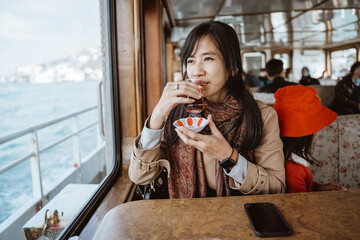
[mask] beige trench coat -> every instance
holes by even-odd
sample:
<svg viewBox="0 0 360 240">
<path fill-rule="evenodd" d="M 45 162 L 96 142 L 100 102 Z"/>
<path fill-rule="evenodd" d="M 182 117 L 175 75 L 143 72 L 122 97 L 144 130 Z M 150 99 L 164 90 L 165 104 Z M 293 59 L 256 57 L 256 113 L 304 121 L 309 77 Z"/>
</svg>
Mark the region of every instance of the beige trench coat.
<svg viewBox="0 0 360 240">
<path fill-rule="evenodd" d="M 263 137 L 260 144 L 255 150 L 255 163 L 249 162 L 246 176 L 243 184 L 238 183 L 237 181 L 229 177 L 229 183 L 230 187 L 245 194 L 285 193 L 285 178 L 284 157 L 282 149 L 283 145 L 280 137 L 280 133 L 276 111 L 272 108 L 257 100 L 258 106 L 262 116 L 264 128 Z M 128 171 L 130 179 L 136 184 L 143 185 L 148 184 L 157 177 L 163 167 L 170 169 L 169 163 L 165 158 L 164 149 L 164 145 L 160 143 L 153 148 L 147 149 L 141 149 L 140 138 L 140 134 L 135 140 L 134 148 L 132 154 Z M 215 172 L 217 161 L 205 153 L 203 154 L 207 183 L 210 188 L 215 189 Z"/>
</svg>

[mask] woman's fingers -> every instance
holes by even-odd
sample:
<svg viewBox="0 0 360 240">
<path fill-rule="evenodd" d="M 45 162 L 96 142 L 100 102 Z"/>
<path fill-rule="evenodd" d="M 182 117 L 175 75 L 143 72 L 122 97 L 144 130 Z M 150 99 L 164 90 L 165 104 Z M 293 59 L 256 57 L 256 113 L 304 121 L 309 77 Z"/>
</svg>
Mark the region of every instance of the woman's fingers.
<svg viewBox="0 0 360 240">
<path fill-rule="evenodd" d="M 201 95 L 198 89 L 198 85 L 190 82 L 181 81 L 179 82 L 171 82 L 166 85 L 163 92 L 161 97 L 158 103 L 158 109 L 162 112 L 157 114 L 167 115 L 164 117 L 166 117 L 173 108 L 177 105 L 183 103 L 190 103 L 194 102 L 194 99 L 198 99 L 202 96 Z"/>
<path fill-rule="evenodd" d="M 202 144 L 201 142 L 194 139 L 190 137 L 179 129 L 180 128 L 176 128 L 175 130 L 177 133 L 180 139 L 187 145 L 192 146 L 200 150 L 201 152 L 202 150 L 201 146 Z"/>
<path fill-rule="evenodd" d="M 232 148 L 230 144 L 224 138 L 220 140 L 216 137 L 212 135 L 204 135 L 197 133 L 185 128 L 186 127 L 179 127 L 175 129 L 175 130 L 182 141 L 187 145 L 192 146 L 201 151 L 201 152 L 205 152 L 207 153 L 216 159 L 224 159 L 229 156 L 232 150 Z"/>
<path fill-rule="evenodd" d="M 187 136 L 187 137 L 192 139 L 196 141 L 202 141 L 204 139 L 204 135 L 197 133 L 182 126 L 180 126 L 179 128 L 178 126 L 178 131 L 179 129 L 181 133 Z"/>
<path fill-rule="evenodd" d="M 180 81 L 176 82 L 173 82 L 177 84 L 178 82 L 179 86 L 183 85 L 186 86 L 190 86 L 199 90 L 203 87 L 199 85 L 199 84 L 191 82 L 192 81 Z"/>
<path fill-rule="evenodd" d="M 207 118 L 209 121 L 209 127 L 212 133 L 212 135 L 213 135 L 217 137 L 223 137 L 223 136 L 219 130 L 217 128 L 214 122 L 213 122 L 211 114 L 209 114 Z"/>
<path fill-rule="evenodd" d="M 340 190 L 344 189 L 342 185 L 336 182 L 332 182 L 327 184 L 321 185 L 319 185 L 319 190 L 322 191 Z"/>
<path fill-rule="evenodd" d="M 343 188 L 344 187 L 340 184 L 336 182 L 331 182 L 330 185 L 332 185 L 334 189 L 339 190 Z"/>
<path fill-rule="evenodd" d="M 159 101 L 155 107 L 152 113 L 152 117 L 150 121 L 150 127 L 156 129 L 162 126 L 163 121 L 164 121 L 173 108 L 180 104 L 186 104 L 193 103 L 197 99 L 201 98 L 200 90 L 201 86 L 191 82 L 182 81 L 178 82 L 173 82 L 167 83 Z"/>
<path fill-rule="evenodd" d="M 175 102 L 181 104 L 181 103 L 188 104 L 186 103 L 191 103 L 195 102 L 195 99 L 191 98 L 177 97 L 175 100 Z"/>
<path fill-rule="evenodd" d="M 167 87 L 167 92 L 172 96 L 183 98 L 187 98 L 188 96 L 195 99 L 199 99 L 202 96 L 200 92 L 201 86 L 191 82 L 181 81 L 180 82 L 168 83 L 166 89 Z"/>
</svg>

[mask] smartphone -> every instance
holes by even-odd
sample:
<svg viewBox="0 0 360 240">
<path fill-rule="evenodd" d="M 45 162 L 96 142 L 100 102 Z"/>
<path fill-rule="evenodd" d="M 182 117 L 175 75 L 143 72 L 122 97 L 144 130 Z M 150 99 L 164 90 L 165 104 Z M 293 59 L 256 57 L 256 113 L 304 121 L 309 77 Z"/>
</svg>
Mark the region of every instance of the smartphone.
<svg viewBox="0 0 360 240">
<path fill-rule="evenodd" d="M 277 208 L 273 203 L 265 202 L 263 203 L 248 203 L 244 204 L 245 211 L 250 221 L 253 230 L 256 236 L 263 237 L 273 237 L 288 236 L 293 232 Z"/>
</svg>

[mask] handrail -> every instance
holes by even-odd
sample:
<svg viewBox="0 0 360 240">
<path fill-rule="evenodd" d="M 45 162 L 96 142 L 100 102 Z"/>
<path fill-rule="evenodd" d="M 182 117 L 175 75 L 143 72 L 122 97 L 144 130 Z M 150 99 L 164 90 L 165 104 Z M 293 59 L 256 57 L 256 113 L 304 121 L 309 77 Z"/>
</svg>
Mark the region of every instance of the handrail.
<svg viewBox="0 0 360 240">
<path fill-rule="evenodd" d="M 67 140 L 76 135 L 76 133 L 71 133 L 73 134 L 70 134 L 60 139 L 59 140 L 47 145 L 47 146 L 39 150 L 40 153 L 44 152 L 49 149 Z M 94 126 L 99 122 L 97 121 L 95 122 L 94 122 L 83 128 L 78 130 L 78 133 L 80 133 L 88 129 L 93 126 Z"/>
<path fill-rule="evenodd" d="M 48 145 L 41 149 L 39 149 L 39 153 L 42 153 L 55 146 L 58 145 L 63 142 L 75 136 L 77 134 L 71 133 L 73 134 L 70 134 L 60 139 L 59 140 L 52 143 Z"/>
<path fill-rule="evenodd" d="M 22 136 L 26 134 L 31 133 L 59 122 L 77 115 L 80 115 L 86 112 L 93 110 L 97 108 L 97 106 L 93 106 L 82 110 L 65 115 L 61 117 L 56 118 L 49 121 L 44 122 L 18 131 L 13 132 L 3 136 L 0 136 L 0 145 L 6 142 L 8 142 L 14 139 Z"/>
<path fill-rule="evenodd" d="M 103 119 L 103 110 L 102 95 L 102 91 L 103 81 L 100 81 L 98 87 L 98 103 L 99 121 L 99 131 L 101 136 L 104 141 L 105 139 L 104 121 Z"/>
<path fill-rule="evenodd" d="M 94 122 L 88 125 L 81 129 L 79 129 L 79 133 L 80 133 L 94 126 L 99 122 L 97 121 L 95 122 Z"/>
<path fill-rule="evenodd" d="M 4 166 L 0 168 L 0 174 L 1 174 L 7 171 L 28 159 L 35 156 L 35 154 L 34 153 L 30 153 L 16 160 L 11 163 Z"/>
<path fill-rule="evenodd" d="M 0 145 L 9 142 L 13 140 L 24 136 L 28 134 L 30 135 L 30 143 L 32 151 L 4 166 L 0 167 L 0 175 L 10 170 L 26 160 L 30 159 L 31 167 L 31 171 L 33 186 L 33 194 L 35 198 L 39 199 L 43 199 L 44 196 L 43 191 L 43 186 L 41 173 L 40 168 L 40 154 L 61 143 L 71 138 L 73 139 L 74 159 L 75 163 L 74 166 L 79 167 L 81 164 L 81 159 L 79 143 L 79 139 L 78 135 L 82 132 L 98 124 L 99 119 L 91 123 L 84 127 L 79 129 L 78 124 L 78 116 L 85 113 L 95 110 L 99 110 L 97 106 L 93 106 L 88 108 L 65 115 L 33 126 L 22 129 L 0 137 Z M 38 137 L 37 135 L 39 130 L 69 119 L 72 119 L 72 133 L 62 137 L 56 141 L 52 142 L 41 149 L 39 148 Z"/>
</svg>

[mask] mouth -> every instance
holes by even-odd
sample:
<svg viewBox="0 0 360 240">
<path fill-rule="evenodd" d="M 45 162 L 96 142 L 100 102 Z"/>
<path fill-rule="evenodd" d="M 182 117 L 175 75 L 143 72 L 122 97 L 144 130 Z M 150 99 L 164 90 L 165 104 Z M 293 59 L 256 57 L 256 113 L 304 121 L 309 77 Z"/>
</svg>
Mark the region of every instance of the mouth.
<svg viewBox="0 0 360 240">
<path fill-rule="evenodd" d="M 204 87 L 210 83 L 202 80 L 197 80 L 199 81 L 195 81 L 195 83 L 201 86 L 205 86 Z"/>
<path fill-rule="evenodd" d="M 190 81 L 199 85 L 202 86 L 201 92 L 202 92 L 206 89 L 205 88 L 209 83 L 209 82 L 199 78 L 189 78 L 187 79 L 186 80 L 186 81 Z"/>
<path fill-rule="evenodd" d="M 198 78 L 190 78 L 186 79 L 186 81 L 190 81 L 194 83 L 196 83 L 200 85 L 204 85 L 208 84 L 208 82 L 202 79 Z"/>
<path fill-rule="evenodd" d="M 209 84 L 210 83 L 204 80 L 198 79 L 192 79 L 193 82 L 201 86 L 205 86 Z"/>
</svg>

